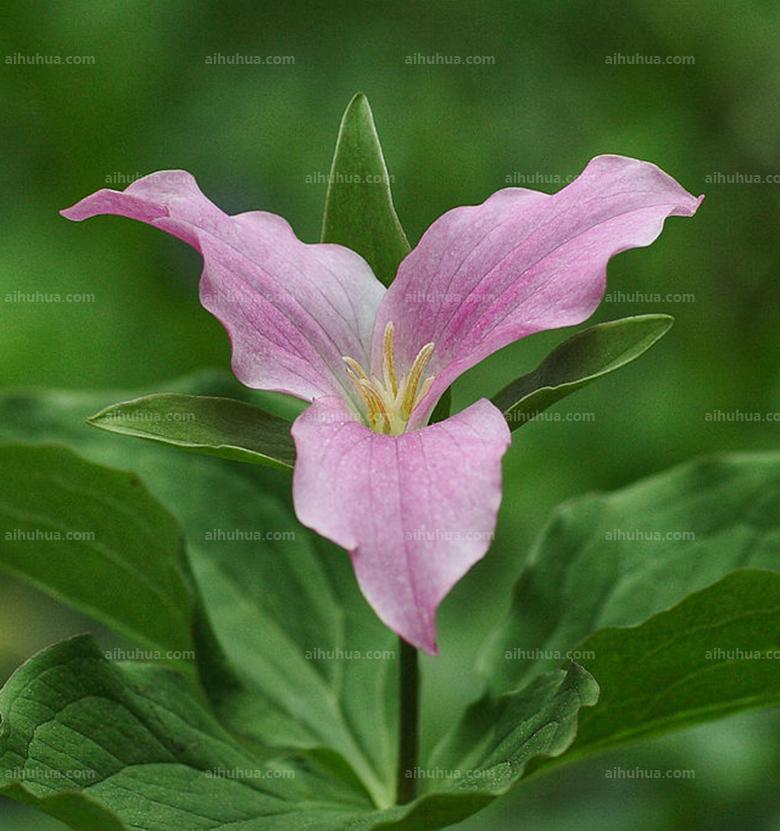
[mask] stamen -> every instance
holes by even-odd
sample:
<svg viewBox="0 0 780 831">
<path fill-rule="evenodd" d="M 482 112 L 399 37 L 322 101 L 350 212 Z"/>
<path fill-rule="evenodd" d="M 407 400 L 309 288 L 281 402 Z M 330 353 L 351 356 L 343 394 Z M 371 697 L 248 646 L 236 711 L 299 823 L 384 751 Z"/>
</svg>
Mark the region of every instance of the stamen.
<svg viewBox="0 0 780 831">
<path fill-rule="evenodd" d="M 398 378 L 395 363 L 394 328 L 392 322 L 388 322 L 385 328 L 383 342 L 382 378 L 372 375 L 353 357 L 343 356 L 347 376 L 354 386 L 364 409 L 367 424 L 372 430 L 397 436 L 405 431 L 411 414 L 428 392 L 434 380 L 434 376 L 427 376 L 420 385 L 421 378 L 434 350 L 434 343 L 427 343 L 418 353 L 408 374 Z"/>
<path fill-rule="evenodd" d="M 383 419 L 385 430 L 389 430 L 390 420 L 390 416 L 383 400 L 381 396 L 373 386 L 370 381 L 361 379 L 358 386 L 362 389 L 369 404 L 370 417 L 374 420 L 377 415 Z"/>
<path fill-rule="evenodd" d="M 429 343 L 422 347 L 415 359 L 409 374 L 401 406 L 401 414 L 405 421 L 407 421 L 415 404 L 418 399 L 417 392 L 418 385 L 424 369 L 430 359 L 434 347 L 434 343 Z"/>
<path fill-rule="evenodd" d="M 359 378 L 368 380 L 368 376 L 359 362 L 348 356 L 343 356 L 342 359 L 348 368 Z"/>
<path fill-rule="evenodd" d="M 368 410 L 371 411 L 371 403 L 366 394 L 364 389 L 361 385 L 361 380 L 358 376 L 357 373 L 348 366 L 347 371 L 347 375 L 353 383 L 361 399 Z"/>
<path fill-rule="evenodd" d="M 383 343 L 383 368 L 385 385 L 390 388 L 394 397 L 398 395 L 398 387 L 395 369 L 394 350 L 394 326 L 391 320 L 385 327 Z"/>
</svg>

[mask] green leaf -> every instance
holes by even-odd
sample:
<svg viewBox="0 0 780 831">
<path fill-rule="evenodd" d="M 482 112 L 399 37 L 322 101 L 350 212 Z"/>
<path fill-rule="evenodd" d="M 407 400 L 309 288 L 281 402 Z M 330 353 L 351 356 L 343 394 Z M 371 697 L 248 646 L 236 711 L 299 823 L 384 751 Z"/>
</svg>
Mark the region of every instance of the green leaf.
<svg viewBox="0 0 780 831">
<path fill-rule="evenodd" d="M 598 324 L 572 336 L 550 353 L 534 371 L 515 380 L 494 396 L 493 402 L 504 414 L 512 431 L 523 425 L 558 401 L 599 378 L 616 370 L 636 359 L 658 341 L 671 327 L 674 319 L 668 315 L 655 314 L 630 317 Z"/>
<path fill-rule="evenodd" d="M 25 785 L 15 782 L 3 786 L 0 778 L 0 794 L 21 803 L 29 805 L 50 816 L 58 819 L 77 831 L 127 831 L 127 827 L 111 812 L 82 793 L 66 792 L 33 796 Z M 56 828 L 46 823 L 46 831 L 60 831 L 62 825 L 57 821 Z M 36 823 L 35 831 L 40 831 L 40 825 Z M 23 826 L 14 824 L 13 830 Z M 25 823 L 24 830 L 30 827 Z"/>
<path fill-rule="evenodd" d="M 269 465 L 291 470 L 295 459 L 295 449 L 288 422 L 242 401 L 226 398 L 177 394 L 153 394 L 107 407 L 88 419 L 91 425 L 112 432 L 133 436 L 230 459 Z"/>
<path fill-rule="evenodd" d="M 182 567 L 182 536 L 177 522 L 148 492 L 135 474 L 113 470 L 84 461 L 65 448 L 0 444 L 0 568 L 32 583 L 155 650 L 176 653 L 192 651 L 193 597 Z M 174 661 L 188 656 L 172 655 Z"/>
<path fill-rule="evenodd" d="M 140 441 L 129 456 L 127 444 L 106 432 L 88 429 L 83 420 L 106 398 L 106 393 L 45 393 L 0 395 L 0 438 L 23 436 L 30 440 L 66 441 L 91 460 L 112 466 L 131 465 L 151 491 L 182 523 L 193 574 L 217 640 L 213 645 L 207 628 L 196 646 L 203 681 L 221 718 L 235 730 L 268 746 L 339 755 L 356 772 L 378 805 L 390 805 L 394 800 L 397 716 L 397 639 L 378 619 L 359 592 L 347 553 L 320 541 L 297 522 L 290 506 L 290 481 L 287 473 L 259 465 L 236 465 L 202 454 L 172 453 L 157 443 Z M 218 381 L 204 376 L 179 384 L 179 391 L 194 394 L 226 389 L 220 375 Z M 113 397 L 133 398 L 132 392 L 112 392 Z M 223 660 L 234 669 L 230 675 L 224 674 Z"/>
<path fill-rule="evenodd" d="M 115 665 L 105 659 L 92 639 L 81 637 L 51 647 L 24 664 L 0 692 L 0 792 L 38 807 L 81 831 L 129 831 L 137 828 L 158 831 L 187 831 L 228 826 L 253 831 L 433 831 L 463 819 L 506 790 L 535 756 L 559 753 L 572 741 L 579 706 L 593 701 L 594 681 L 578 667 L 537 680 L 526 693 L 507 697 L 489 730 L 492 740 L 464 768 L 456 769 L 436 793 L 431 790 L 411 804 L 377 812 L 365 796 L 330 776 L 314 762 L 289 754 L 275 754 L 242 744 L 224 730 L 197 699 L 183 679 L 167 669 L 140 664 Z"/>
<path fill-rule="evenodd" d="M 434 772 L 445 771 L 445 783 L 453 771 L 460 773 L 457 789 L 469 788 L 484 790 L 484 781 L 481 788 L 474 787 L 479 779 L 491 779 L 492 789 L 504 790 L 523 775 L 527 760 L 541 756 L 552 758 L 566 751 L 577 734 L 577 722 L 580 708 L 593 706 L 599 697 L 599 687 L 590 673 L 575 663 L 570 663 L 567 671 L 555 671 L 536 678 L 526 688 L 486 700 L 470 708 L 458 731 L 446 737 L 435 749 L 429 763 Z M 441 788 L 441 780 L 432 779 L 424 783 L 426 792 Z M 493 771 L 487 777 L 484 771 Z"/>
<path fill-rule="evenodd" d="M 503 692 L 559 665 L 586 637 L 605 627 L 636 625 L 682 601 L 687 595 L 705 588 L 740 568 L 780 570 L 780 453 L 765 454 L 735 454 L 698 460 L 648 478 L 614 493 L 591 495 L 567 502 L 556 511 L 533 547 L 528 566 L 516 584 L 511 611 L 483 651 L 482 670 L 495 692 Z"/>
<path fill-rule="evenodd" d="M 572 664 L 567 671 L 556 671 L 534 681 L 527 689 L 504 696 L 483 708 L 473 710 L 466 730 L 436 750 L 426 765 L 413 773 L 420 778 L 421 796 L 407 806 L 397 807 L 386 812 L 387 819 L 373 827 L 398 831 L 423 831 L 447 827 L 476 812 L 507 791 L 523 776 L 532 760 L 557 757 L 569 747 L 577 731 L 577 719 L 580 708 L 593 706 L 599 690 L 591 676 L 579 666 Z"/>
<path fill-rule="evenodd" d="M 647 738 L 663 732 L 731 714 L 750 707 L 775 706 L 780 703 L 780 573 L 767 571 L 747 570 L 732 573 L 714 585 L 687 597 L 683 602 L 636 627 L 602 629 L 577 647 L 580 652 L 594 655 L 581 660 L 598 679 L 602 692 L 598 706 L 582 714 L 578 734 L 570 752 L 570 760 L 630 741 Z"/>
<path fill-rule="evenodd" d="M 389 177 L 370 107 L 365 95 L 358 93 L 350 102 L 342 118 L 332 164 L 325 205 L 322 234 L 322 242 L 342 244 L 359 253 L 369 264 L 377 277 L 387 286 L 394 280 L 398 265 L 411 248 L 394 209 Z"/>
<path fill-rule="evenodd" d="M 488 711 L 496 698 L 541 676 L 570 658 L 583 665 L 604 690 L 598 704 L 583 715 L 576 743 L 556 764 L 571 761 L 590 752 L 751 707 L 777 703 L 780 698 L 780 672 L 775 661 L 746 665 L 742 661 L 707 659 L 706 647 L 766 650 L 780 646 L 780 573 L 780 454 L 739 454 L 689 463 L 612 494 L 583 497 L 559 508 L 532 550 L 529 565 L 518 582 L 511 611 L 482 652 L 481 670 L 490 688 L 444 745 L 473 730 L 474 712 Z M 744 568 L 774 570 L 741 572 Z"/>
<path fill-rule="evenodd" d="M 81 831 L 141 828 L 159 831 L 184 831 L 235 824 L 249 830 L 341 829 L 348 818 L 370 811 L 370 804 L 345 787 L 292 757 L 274 757 L 246 748 L 232 738 L 200 704 L 182 678 L 163 668 L 140 664 L 114 665 L 107 661 L 91 638 L 81 637 L 57 645 L 37 655 L 14 674 L 0 694 L 0 792 L 41 808 Z"/>
</svg>

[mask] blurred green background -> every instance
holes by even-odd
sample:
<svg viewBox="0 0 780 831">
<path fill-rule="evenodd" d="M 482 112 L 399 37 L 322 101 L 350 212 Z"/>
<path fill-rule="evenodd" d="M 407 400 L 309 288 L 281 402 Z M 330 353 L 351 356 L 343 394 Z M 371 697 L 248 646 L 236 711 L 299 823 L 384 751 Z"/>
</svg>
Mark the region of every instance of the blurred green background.
<svg viewBox="0 0 780 831">
<path fill-rule="evenodd" d="M 339 116 L 355 90 L 369 95 L 387 158 L 398 211 L 412 242 L 447 208 L 479 201 L 507 184 L 556 191 L 594 155 L 612 151 L 654 161 L 706 201 L 693 220 L 671 220 L 656 245 L 618 257 L 609 268 L 610 299 L 595 316 L 599 321 L 652 310 L 672 314 L 678 322 L 667 337 L 639 362 L 558 405 L 563 421 L 536 421 L 518 432 L 506 465 L 505 499 L 495 549 L 455 590 L 440 611 L 442 658 L 426 662 L 428 738 L 447 724 L 450 707 L 466 701 L 476 686 L 464 668 L 504 608 L 531 541 L 555 504 L 589 490 L 614 488 L 705 452 L 776 447 L 780 423 L 708 420 L 708 412 L 780 412 L 778 371 L 780 151 L 780 5 L 771 0 L 654 2 L 369 2 L 89 2 L 20 2 L 6 8 L 0 35 L 3 153 L 0 163 L 0 386 L 139 387 L 229 361 L 227 337 L 196 300 L 199 257 L 175 240 L 119 218 L 100 218 L 77 227 L 56 212 L 101 186 L 122 187 L 152 170 L 182 166 L 196 175 L 204 191 L 229 213 L 262 208 L 285 216 L 304 240 L 316 241 Z M 611 754 L 532 782 L 458 828 L 551 830 L 780 829 L 780 717 L 766 712 L 749 714 Z M 28 588 L 4 579 L 0 587 L 0 680 L 34 650 L 91 625 Z M 555 331 L 515 344 L 470 373 L 455 388 L 458 407 L 531 369 L 564 335 Z M 604 771 L 613 766 L 696 770 L 692 780 L 611 780 Z M 2 800 L 0 828 L 9 831 L 63 827 Z M 214 56 L 292 56 L 284 63 L 229 65 L 213 61 Z M 18 55 L 94 57 L 77 65 L 24 63 Z M 82 302 L 30 302 L 33 293 L 93 295 Z M 456 65 L 444 61 L 476 55 L 486 60 Z"/>
</svg>

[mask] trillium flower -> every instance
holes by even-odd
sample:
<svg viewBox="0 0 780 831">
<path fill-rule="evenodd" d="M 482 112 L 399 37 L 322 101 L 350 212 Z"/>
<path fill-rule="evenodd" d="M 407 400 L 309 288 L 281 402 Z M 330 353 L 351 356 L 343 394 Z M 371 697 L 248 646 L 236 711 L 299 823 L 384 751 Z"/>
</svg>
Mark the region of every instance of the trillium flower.
<svg viewBox="0 0 780 831">
<path fill-rule="evenodd" d="M 359 254 L 336 244 L 303 244 L 284 219 L 264 211 L 227 216 L 201 193 L 192 175 L 181 171 L 157 172 L 133 183 L 123 193 L 103 188 L 62 213 L 76 221 L 100 214 L 116 214 L 145 222 L 184 240 L 203 255 L 200 301 L 224 326 L 232 340 L 232 369 L 247 387 L 283 392 L 312 403 L 291 426 L 297 452 L 293 483 L 294 508 L 301 522 L 349 551 L 362 592 L 381 619 L 411 644 L 436 654 L 435 613 L 444 596 L 489 549 L 501 497 L 501 459 L 510 443 L 510 432 L 501 412 L 485 398 L 443 421 L 428 424 L 438 399 L 461 374 L 505 345 L 540 331 L 579 324 L 593 313 L 604 294 L 607 262 L 616 252 L 653 243 L 669 215 L 692 216 L 700 202 L 656 166 L 617 155 L 594 158 L 574 182 L 552 195 L 521 188 L 502 189 L 480 205 L 455 208 L 436 220 L 400 265 L 395 281 L 386 290 Z"/>
</svg>

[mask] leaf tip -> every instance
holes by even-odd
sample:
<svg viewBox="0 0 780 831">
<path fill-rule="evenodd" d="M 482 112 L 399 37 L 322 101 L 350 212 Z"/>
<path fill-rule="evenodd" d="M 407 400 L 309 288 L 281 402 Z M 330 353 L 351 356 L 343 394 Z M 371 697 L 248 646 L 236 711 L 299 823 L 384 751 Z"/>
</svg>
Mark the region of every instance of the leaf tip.
<svg viewBox="0 0 780 831">
<path fill-rule="evenodd" d="M 344 112 L 342 119 L 342 123 L 346 123 L 356 118 L 362 118 L 368 120 L 373 126 L 373 113 L 367 95 L 361 91 L 357 91 L 350 100 Z"/>
<path fill-rule="evenodd" d="M 110 425 L 112 420 L 116 420 L 117 414 L 115 406 L 111 405 L 85 418 L 85 423 L 91 427 L 102 430 L 111 430 Z"/>
<path fill-rule="evenodd" d="M 675 318 L 671 315 L 663 313 L 658 313 L 653 316 L 663 329 L 663 333 L 667 331 L 672 327 L 675 322 Z"/>
</svg>

